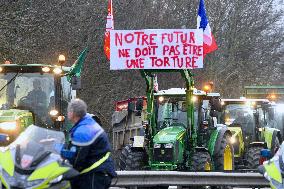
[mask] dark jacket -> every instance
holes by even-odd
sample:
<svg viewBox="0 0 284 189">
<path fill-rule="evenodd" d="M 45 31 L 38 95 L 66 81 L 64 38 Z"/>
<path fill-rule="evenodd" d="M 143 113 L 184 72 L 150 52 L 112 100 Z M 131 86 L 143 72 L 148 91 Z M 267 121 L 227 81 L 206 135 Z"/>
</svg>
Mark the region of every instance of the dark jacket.
<svg viewBox="0 0 284 189">
<path fill-rule="evenodd" d="M 39 106 L 46 107 L 47 105 L 47 97 L 44 91 L 40 90 L 35 90 L 35 89 L 31 91 L 30 91 L 27 96 L 27 98 L 30 102 L 31 104 L 29 105 L 34 106 Z"/>
<path fill-rule="evenodd" d="M 91 166 L 105 156 L 107 152 L 111 152 L 111 146 L 107 135 L 103 129 L 91 116 L 87 114 L 73 126 L 69 132 L 71 141 L 70 145 L 76 147 L 76 156 L 71 162 L 75 169 L 81 171 Z M 110 156 L 107 160 L 98 167 L 92 170 L 91 172 L 104 172 L 108 173 L 112 177 L 116 176 L 113 160 L 112 160 Z"/>
</svg>

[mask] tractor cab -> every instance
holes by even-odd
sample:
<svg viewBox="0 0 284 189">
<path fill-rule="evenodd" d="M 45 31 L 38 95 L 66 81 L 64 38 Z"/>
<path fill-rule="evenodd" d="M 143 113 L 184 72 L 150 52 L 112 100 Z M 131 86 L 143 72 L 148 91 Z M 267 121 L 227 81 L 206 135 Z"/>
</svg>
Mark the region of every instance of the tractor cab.
<svg viewBox="0 0 284 189">
<path fill-rule="evenodd" d="M 282 141 L 280 130 L 276 129 L 277 128 L 274 114 L 275 110 L 275 106 L 267 99 L 247 99 L 222 99 L 222 109 L 221 122 L 227 125 L 229 130 L 231 131 L 233 135 L 231 139 L 231 143 L 233 144 L 236 161 L 236 167 L 243 168 L 256 169 L 259 164 L 260 154 L 261 149 L 268 149 L 272 151 L 272 154 L 277 150 Z"/>
<path fill-rule="evenodd" d="M 155 109 L 157 113 L 157 129 L 160 130 L 167 127 L 173 126 L 186 128 L 187 124 L 187 110 L 185 94 L 185 90 L 183 89 L 178 88 L 176 89 L 162 90 L 155 94 Z"/>
<path fill-rule="evenodd" d="M 186 93 L 185 89 L 179 88 L 173 88 L 168 90 L 162 90 L 154 94 L 155 98 L 154 103 L 155 101 L 155 107 L 157 114 L 157 129 L 160 130 L 167 127 L 173 126 L 187 128 L 188 124 L 187 108 L 186 99 Z M 207 125 L 206 121 L 212 123 L 210 119 L 212 113 L 211 109 L 212 105 L 210 99 L 218 99 L 221 95 L 218 93 L 207 93 L 200 90 L 194 89 L 193 95 L 191 101 L 194 103 L 193 110 L 195 125 L 199 122 Z"/>
<path fill-rule="evenodd" d="M 71 85 L 67 80 L 66 74 L 70 71 L 70 68 L 51 65 L 35 64 L 20 65 L 14 64 L 4 64 L 0 66 L 0 133 L 7 135 L 7 139 L 11 141 L 15 139 L 23 129 L 32 124 L 33 124 L 43 127 L 55 127 L 59 128 L 64 120 L 63 114 L 65 116 L 68 103 L 75 94 L 71 89 Z"/>
<path fill-rule="evenodd" d="M 268 99 L 222 99 L 222 105 L 223 109 L 221 121 L 230 127 L 228 128 L 239 127 L 243 130 L 242 131 L 245 136 L 244 140 L 251 141 L 255 141 L 260 137 L 259 132 L 263 128 L 267 126 L 271 127 L 270 125 L 273 121 L 272 119 L 273 117 L 271 113 L 272 109 L 268 107 L 272 107 Z"/>
</svg>

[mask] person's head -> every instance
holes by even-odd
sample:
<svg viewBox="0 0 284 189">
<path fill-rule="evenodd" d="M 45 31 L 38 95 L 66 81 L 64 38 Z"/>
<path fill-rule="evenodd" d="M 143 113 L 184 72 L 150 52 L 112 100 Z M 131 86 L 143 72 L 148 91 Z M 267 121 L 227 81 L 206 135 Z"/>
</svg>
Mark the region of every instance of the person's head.
<svg viewBox="0 0 284 189">
<path fill-rule="evenodd" d="M 41 82 L 37 79 L 36 78 L 33 82 L 33 88 L 36 90 L 41 90 Z"/>
<path fill-rule="evenodd" d="M 87 106 L 85 102 L 83 100 L 79 99 L 73 99 L 75 100 L 71 100 L 71 101 L 68 105 L 67 112 L 68 110 L 68 118 L 72 123 L 76 123 L 82 118 L 86 115 L 87 111 Z"/>
</svg>

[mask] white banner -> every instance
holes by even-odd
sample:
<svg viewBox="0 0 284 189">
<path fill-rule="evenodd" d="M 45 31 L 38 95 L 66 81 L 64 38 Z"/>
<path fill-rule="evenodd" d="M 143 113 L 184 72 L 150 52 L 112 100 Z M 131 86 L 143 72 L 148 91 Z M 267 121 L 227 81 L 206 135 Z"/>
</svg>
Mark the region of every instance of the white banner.
<svg viewBox="0 0 284 189">
<path fill-rule="evenodd" d="M 135 69 L 188 69 L 203 68 L 203 31 L 200 29 L 150 29 L 146 30 L 110 30 L 110 70 Z"/>
</svg>

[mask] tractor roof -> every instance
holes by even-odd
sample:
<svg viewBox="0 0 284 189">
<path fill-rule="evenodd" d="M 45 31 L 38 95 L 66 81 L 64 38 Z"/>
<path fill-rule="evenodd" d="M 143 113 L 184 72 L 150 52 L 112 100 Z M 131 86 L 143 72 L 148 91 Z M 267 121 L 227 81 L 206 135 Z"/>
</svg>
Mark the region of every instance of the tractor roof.
<svg viewBox="0 0 284 189">
<path fill-rule="evenodd" d="M 239 102 L 241 103 L 244 102 L 263 102 L 267 103 L 271 102 L 267 99 L 249 99 L 243 98 L 245 99 L 221 99 L 221 101 L 228 102 L 237 102 L 235 103 Z"/>
<path fill-rule="evenodd" d="M 265 86 L 246 86 L 243 88 L 248 89 L 283 89 L 284 87 L 284 86 L 274 85 L 269 85 Z"/>
<path fill-rule="evenodd" d="M 44 71 L 42 70 L 45 66 L 46 67 L 50 68 L 51 72 L 50 70 L 51 73 L 53 69 L 56 68 L 60 67 L 56 65 L 38 64 L 0 64 L 0 68 L 2 68 L 2 72 L 6 73 L 9 72 L 13 72 L 30 73 L 41 73 Z M 62 69 L 64 73 L 69 72 L 71 68 L 63 66 Z"/>
<path fill-rule="evenodd" d="M 270 101 L 267 99 L 221 99 L 221 102 L 224 104 L 243 104 L 250 103 L 260 105 L 270 105 L 268 104 L 272 105 Z"/>
<path fill-rule="evenodd" d="M 172 89 L 165 90 L 161 90 L 156 93 L 154 93 L 155 96 L 170 95 L 185 95 L 186 93 L 186 89 L 184 88 L 170 88 Z M 221 95 L 218 93 L 207 93 L 207 95 L 205 91 L 198 90 L 195 88 L 193 92 L 194 95 L 205 96 L 210 96 L 214 97 L 214 96 L 218 97 Z"/>
</svg>

